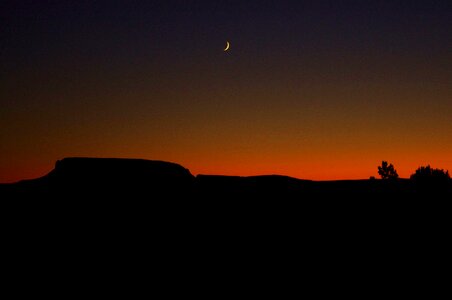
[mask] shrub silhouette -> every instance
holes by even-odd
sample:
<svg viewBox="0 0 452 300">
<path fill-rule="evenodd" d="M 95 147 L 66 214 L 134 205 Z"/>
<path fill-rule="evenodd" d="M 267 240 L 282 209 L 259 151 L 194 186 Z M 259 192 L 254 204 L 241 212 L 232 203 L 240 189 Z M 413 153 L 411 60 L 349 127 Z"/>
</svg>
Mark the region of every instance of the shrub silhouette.
<svg viewBox="0 0 452 300">
<path fill-rule="evenodd" d="M 415 182 L 436 183 L 447 183 L 451 181 L 451 179 L 448 171 L 444 171 L 443 169 L 433 168 L 429 165 L 425 166 L 420 166 L 415 172 L 415 173 L 411 175 L 410 179 L 417 181 Z"/>
<path fill-rule="evenodd" d="M 398 174 L 393 165 L 391 164 L 389 164 L 389 166 L 387 161 L 382 161 L 382 165 L 380 166 L 378 166 L 378 174 L 380 175 L 382 179 L 396 179 L 398 178 Z"/>
</svg>

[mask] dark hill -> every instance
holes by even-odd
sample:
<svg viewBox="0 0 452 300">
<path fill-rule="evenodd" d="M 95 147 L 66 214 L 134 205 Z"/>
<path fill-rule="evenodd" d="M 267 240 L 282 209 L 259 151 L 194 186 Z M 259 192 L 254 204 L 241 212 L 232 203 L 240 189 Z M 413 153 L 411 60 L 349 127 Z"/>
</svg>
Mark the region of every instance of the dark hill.
<svg viewBox="0 0 452 300">
<path fill-rule="evenodd" d="M 215 197 L 215 195 L 219 195 L 222 197 L 228 197 L 232 199 L 236 198 L 251 197 L 257 197 L 261 198 L 289 196 L 290 197 L 294 197 L 299 196 L 308 191 L 312 181 L 298 179 L 286 176 L 276 175 L 269 175 L 242 177 L 236 176 L 207 175 L 198 175 L 196 178 L 196 190 L 199 195 L 204 198 L 209 197 Z"/>
<path fill-rule="evenodd" d="M 57 161 L 54 170 L 45 176 L 34 180 L 25 180 L 15 184 L 5 185 L 3 189 L 14 193 L 35 195 L 40 194 L 63 197 L 82 196 L 141 196 L 146 197 L 151 196 L 155 197 L 159 193 L 165 193 L 162 195 L 188 194 L 193 186 L 194 177 L 188 170 L 177 164 L 168 162 L 137 159 L 99 158 L 87 158 L 73 157 Z"/>
<path fill-rule="evenodd" d="M 67 184 L 101 183 L 104 184 L 116 183 L 143 184 L 155 182 L 164 183 L 168 182 L 183 183 L 190 183 L 195 178 L 188 170 L 177 164 L 168 162 L 137 159 L 99 158 L 67 158 L 56 162 L 55 169 L 47 176 L 52 180 Z"/>
</svg>

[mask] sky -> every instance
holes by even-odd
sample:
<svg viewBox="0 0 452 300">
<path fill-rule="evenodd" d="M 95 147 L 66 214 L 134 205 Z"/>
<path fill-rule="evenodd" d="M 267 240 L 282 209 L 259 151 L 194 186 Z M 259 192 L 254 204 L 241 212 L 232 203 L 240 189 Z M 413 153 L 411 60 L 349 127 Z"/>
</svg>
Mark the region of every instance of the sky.
<svg viewBox="0 0 452 300">
<path fill-rule="evenodd" d="M 452 171 L 452 1 L 365 1 L 189 1 L 0 1 L 0 183 L 43 176 L 53 168 L 56 160 L 73 156 L 138 158 L 177 162 L 195 174 L 241 175 L 278 174 L 312 180 L 366 179 L 377 175 L 377 167 L 383 159 L 393 164 L 401 177 L 409 177 L 418 166 L 427 165 Z M 223 51 L 228 40 L 231 49 Z"/>
</svg>

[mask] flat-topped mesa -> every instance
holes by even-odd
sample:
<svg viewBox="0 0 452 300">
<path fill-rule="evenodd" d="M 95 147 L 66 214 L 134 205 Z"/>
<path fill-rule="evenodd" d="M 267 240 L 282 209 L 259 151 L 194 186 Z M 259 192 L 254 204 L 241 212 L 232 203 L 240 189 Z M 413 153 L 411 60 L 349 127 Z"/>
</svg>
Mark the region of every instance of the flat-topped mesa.
<svg viewBox="0 0 452 300">
<path fill-rule="evenodd" d="M 186 192 L 192 187 L 195 177 L 191 174 L 189 170 L 177 164 L 168 162 L 139 159 L 99 158 L 70 157 L 57 161 L 55 168 L 47 177 L 51 190 L 67 191 L 71 191 L 77 194 L 79 193 L 92 192 L 113 195 L 116 193 L 121 192 L 140 194 L 153 193 L 159 191 L 172 194 Z"/>
<path fill-rule="evenodd" d="M 138 180 L 145 180 L 151 178 L 189 179 L 190 180 L 194 178 L 189 170 L 175 163 L 160 161 L 137 159 L 107 158 L 98 158 L 70 157 L 57 161 L 52 176 L 75 179 L 87 178 L 121 180 L 130 181 L 131 179 Z"/>
<path fill-rule="evenodd" d="M 111 199 L 115 198 L 126 199 L 167 199 L 172 196 L 180 196 L 184 198 L 192 193 L 195 183 L 195 178 L 189 170 L 176 163 L 152 160 L 116 158 L 69 157 L 56 162 L 55 168 L 45 176 L 29 180 L 24 180 L 14 184 L 0 185 L 0 198 L 4 195 L 21 197 L 38 195 L 51 197 L 53 199 L 92 199 L 95 195 L 97 199 Z"/>
</svg>

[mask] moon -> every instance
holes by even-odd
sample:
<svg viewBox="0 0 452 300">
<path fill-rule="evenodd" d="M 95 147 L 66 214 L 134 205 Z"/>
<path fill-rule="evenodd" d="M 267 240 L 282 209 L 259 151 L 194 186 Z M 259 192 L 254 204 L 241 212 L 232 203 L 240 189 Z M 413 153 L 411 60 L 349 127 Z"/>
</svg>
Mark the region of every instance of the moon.
<svg viewBox="0 0 452 300">
<path fill-rule="evenodd" d="M 226 48 L 225 46 L 224 51 L 226 51 L 230 48 L 230 44 L 227 40 L 226 42 Z"/>
</svg>

